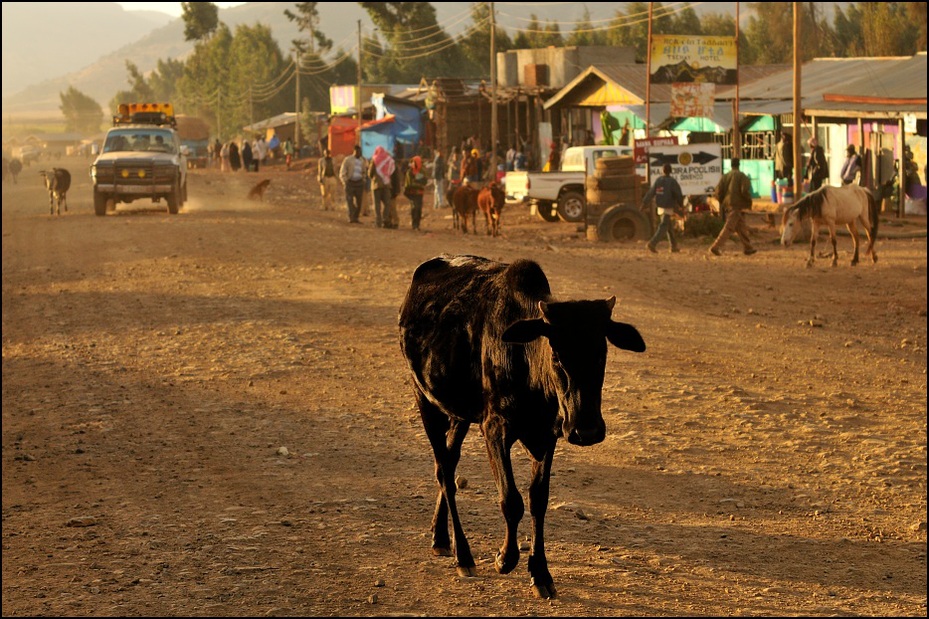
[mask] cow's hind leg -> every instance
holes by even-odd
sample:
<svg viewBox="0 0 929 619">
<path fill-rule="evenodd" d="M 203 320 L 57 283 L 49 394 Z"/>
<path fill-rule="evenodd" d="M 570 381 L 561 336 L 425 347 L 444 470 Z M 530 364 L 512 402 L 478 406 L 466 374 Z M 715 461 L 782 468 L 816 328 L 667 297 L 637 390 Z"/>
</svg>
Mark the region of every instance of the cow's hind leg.
<svg viewBox="0 0 929 619">
<path fill-rule="evenodd" d="M 451 516 L 454 538 L 454 550 L 459 576 L 476 576 L 475 564 L 459 518 L 455 496 L 456 492 L 455 472 L 460 457 L 462 444 L 470 424 L 452 421 L 420 392 L 417 389 L 417 399 L 426 432 L 432 446 L 435 458 L 435 474 L 439 489 L 432 525 L 433 539 L 433 554 L 447 556 L 451 554 L 447 517 Z"/>
</svg>

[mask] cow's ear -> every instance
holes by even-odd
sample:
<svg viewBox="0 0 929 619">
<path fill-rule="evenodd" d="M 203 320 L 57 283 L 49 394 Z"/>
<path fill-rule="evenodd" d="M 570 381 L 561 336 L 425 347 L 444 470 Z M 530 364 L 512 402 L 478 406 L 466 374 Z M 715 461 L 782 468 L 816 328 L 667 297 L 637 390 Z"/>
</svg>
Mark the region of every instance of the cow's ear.
<svg viewBox="0 0 929 619">
<path fill-rule="evenodd" d="M 644 352 L 646 349 L 646 344 L 637 329 L 633 326 L 622 322 L 610 321 L 607 327 L 606 335 L 609 342 L 618 348 L 635 352 Z"/>
<path fill-rule="evenodd" d="M 549 331 L 549 325 L 543 319 L 533 319 L 529 320 L 521 320 L 508 327 L 502 337 L 503 342 L 525 344 L 534 340 L 542 336 L 547 336 Z"/>
</svg>

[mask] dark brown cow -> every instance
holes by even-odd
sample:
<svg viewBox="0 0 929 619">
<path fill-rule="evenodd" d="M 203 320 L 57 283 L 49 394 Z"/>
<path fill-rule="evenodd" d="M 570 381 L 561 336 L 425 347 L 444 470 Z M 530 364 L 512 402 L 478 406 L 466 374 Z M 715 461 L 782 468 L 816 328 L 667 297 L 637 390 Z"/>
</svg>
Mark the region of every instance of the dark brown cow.
<svg viewBox="0 0 929 619">
<path fill-rule="evenodd" d="M 475 576 L 475 565 L 457 508 L 455 475 L 463 441 L 472 423 L 480 427 L 490 459 L 507 531 L 494 563 L 498 573 L 512 572 L 519 560 L 517 529 L 526 508 L 515 485 L 510 454 L 513 444 L 520 441 L 532 459 L 529 498 L 532 532 L 528 563 L 532 590 L 538 597 L 555 598 L 556 592 L 545 554 L 543 525 L 547 508 L 552 460 L 558 437 L 565 436 L 571 445 L 590 446 L 605 440 L 606 427 L 600 410 L 608 343 L 623 349 L 642 353 L 647 346 L 634 326 L 611 320 L 615 297 L 604 300 L 556 301 L 551 294 L 548 281 L 539 265 L 526 259 L 505 264 L 474 256 L 440 256 L 418 266 L 400 311 L 400 345 L 411 370 L 415 396 L 434 455 L 439 492 L 432 522 L 432 546 L 434 554 L 447 556 L 453 553 L 447 520 L 451 517 L 457 570 L 460 576 Z"/>
<path fill-rule="evenodd" d="M 505 193 L 495 180 L 480 190 L 477 200 L 477 204 L 480 211 L 482 211 L 485 217 L 486 233 L 495 237 L 499 234 L 500 219 L 505 201 Z"/>
<path fill-rule="evenodd" d="M 475 235 L 477 232 L 476 227 L 477 197 L 480 189 L 463 184 L 455 190 L 452 202 L 454 223 L 455 229 L 461 229 L 465 235 L 468 231 L 468 217 L 471 217 L 472 225 Z"/>
<path fill-rule="evenodd" d="M 50 214 L 55 214 L 57 205 L 57 214 L 61 215 L 61 207 L 64 203 L 64 209 L 67 213 L 67 192 L 70 188 L 71 180 L 71 176 L 68 170 L 61 168 L 53 168 L 50 170 L 43 170 L 39 172 L 44 178 L 45 184 L 49 194 Z"/>
</svg>

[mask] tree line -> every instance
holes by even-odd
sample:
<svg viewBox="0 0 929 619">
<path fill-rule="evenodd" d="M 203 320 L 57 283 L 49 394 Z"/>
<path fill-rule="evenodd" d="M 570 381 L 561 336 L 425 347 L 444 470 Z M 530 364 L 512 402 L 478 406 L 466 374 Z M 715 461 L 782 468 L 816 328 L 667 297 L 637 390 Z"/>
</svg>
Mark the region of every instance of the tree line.
<svg viewBox="0 0 929 619">
<path fill-rule="evenodd" d="M 306 136 L 315 132 L 310 112 L 329 110 L 329 85 L 357 83 L 359 48 L 336 48 L 325 34 L 315 2 L 301 2 L 283 12 L 301 34 L 283 51 L 267 25 L 237 25 L 234 30 L 219 20 L 217 6 L 211 2 L 182 3 L 185 39 L 194 42 L 194 50 L 185 60 L 163 59 L 147 76 L 127 59 L 128 89 L 116 93 L 109 103 L 112 113 L 120 102 L 152 100 L 174 102 L 177 110 L 206 119 L 219 137 L 236 136 L 244 125 L 294 109 L 299 79 L 301 118 Z M 420 2 L 360 2 L 377 29 L 361 37 L 361 78 L 366 83 L 418 83 L 438 77 L 489 79 L 492 2 L 471 3 L 469 25 L 457 36 L 450 35 L 438 21 L 433 4 Z M 494 28 L 496 50 L 592 45 L 634 47 L 638 62 L 646 61 L 649 14 L 654 34 L 735 36 L 735 16 L 708 12 L 699 17 L 691 5 L 628 2 L 608 20 L 593 21 L 586 8 L 579 20 L 566 24 L 529 15 L 511 37 L 504 28 Z M 907 56 L 926 49 L 926 2 L 859 2 L 836 8 L 831 20 L 824 15 L 821 3 L 800 3 L 802 40 L 798 46 L 803 61 L 818 57 Z M 749 4 L 751 15 L 739 30 L 739 59 L 741 64 L 791 64 L 793 57 L 793 2 L 757 2 Z M 72 87 L 59 95 L 68 130 L 95 133 L 103 120 L 103 110 L 94 100 Z"/>
</svg>

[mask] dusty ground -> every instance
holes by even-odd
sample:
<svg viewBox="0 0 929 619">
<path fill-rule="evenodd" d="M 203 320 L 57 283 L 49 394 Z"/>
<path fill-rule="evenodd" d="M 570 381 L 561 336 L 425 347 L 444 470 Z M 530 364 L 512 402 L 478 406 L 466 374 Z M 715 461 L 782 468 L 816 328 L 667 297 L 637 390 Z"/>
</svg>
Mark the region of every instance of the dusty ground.
<svg viewBox="0 0 929 619">
<path fill-rule="evenodd" d="M 348 225 L 342 212 L 322 212 L 311 176 L 277 170 L 251 175 L 192 174 L 189 205 L 178 215 L 124 206 L 105 219 L 93 216 L 86 160 L 66 160 L 75 180 L 68 214 L 51 218 L 35 166 L 25 169 L 18 185 L 3 184 L 2 615 L 258 615 L 701 615 L 926 616 L 926 362 L 927 238 L 881 238 L 878 265 L 848 266 L 850 239 L 840 238 L 841 265 L 804 268 L 806 247 L 780 248 L 773 229 L 756 228 L 758 255 L 745 258 L 731 242 L 722 258 L 706 260 L 707 239 L 687 239 L 681 254 L 647 254 L 643 243 L 607 244 L 588 241 L 572 224 L 549 224 L 514 209 L 504 214 L 502 239 L 461 235 L 427 203 L 424 234 L 411 232 L 405 208 L 399 231 Z M 640 356 L 611 349 L 603 395 L 609 438 L 596 448 L 561 447 L 555 461 L 547 534 L 548 556 L 560 598 L 551 602 L 532 599 L 524 563 L 504 577 L 492 569 L 504 526 L 478 432 L 467 439 L 460 472 L 470 482 L 458 496 L 481 576 L 457 578 L 451 559 L 431 557 L 429 526 L 435 495 L 431 453 L 418 418 L 397 340 L 397 309 L 418 263 L 442 252 L 478 254 L 506 261 L 529 256 L 540 262 L 561 298 L 619 296 L 616 316 L 639 327 L 650 349 Z M 242 200 L 251 181 L 274 179 L 264 205 Z M 909 232 L 915 224 L 884 220 L 884 232 Z M 528 480 L 525 456 L 518 454 L 517 474 Z"/>
</svg>

